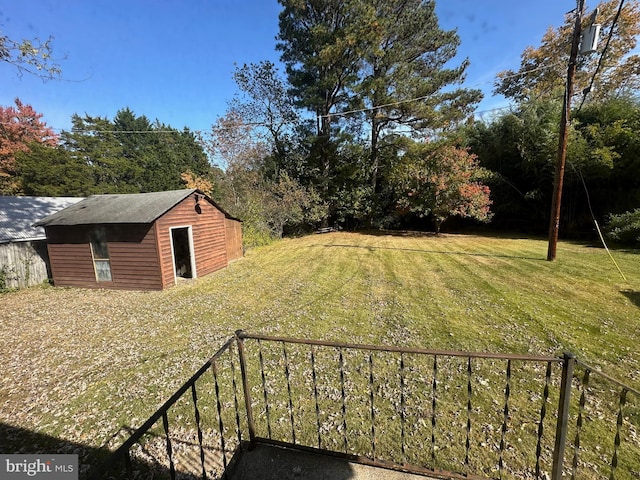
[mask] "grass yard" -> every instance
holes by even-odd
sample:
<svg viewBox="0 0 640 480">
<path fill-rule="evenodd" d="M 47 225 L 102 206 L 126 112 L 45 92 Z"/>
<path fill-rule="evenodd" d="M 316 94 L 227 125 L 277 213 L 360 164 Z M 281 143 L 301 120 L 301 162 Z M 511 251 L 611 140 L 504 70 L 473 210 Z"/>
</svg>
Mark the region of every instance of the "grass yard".
<svg viewBox="0 0 640 480">
<path fill-rule="evenodd" d="M 566 350 L 637 388 L 640 384 L 640 251 L 617 251 L 613 253 L 627 279 L 623 280 L 604 250 L 583 244 L 560 243 L 557 262 L 546 262 L 546 240 L 452 235 L 440 236 L 333 233 L 286 240 L 252 251 L 225 270 L 162 292 L 129 292 L 49 288 L 34 288 L 1 295 L 0 323 L 2 340 L 0 388 L 0 453 L 48 452 L 61 441 L 69 451 L 119 445 L 128 428 L 137 427 L 237 329 L 258 333 L 340 341 L 447 349 L 557 355 Z"/>
</svg>

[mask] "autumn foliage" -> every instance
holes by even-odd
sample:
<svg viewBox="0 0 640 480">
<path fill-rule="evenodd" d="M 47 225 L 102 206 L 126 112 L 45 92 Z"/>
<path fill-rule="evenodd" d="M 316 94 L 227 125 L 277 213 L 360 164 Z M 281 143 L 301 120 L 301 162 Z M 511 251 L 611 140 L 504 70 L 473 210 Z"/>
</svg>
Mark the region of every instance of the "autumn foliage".
<svg viewBox="0 0 640 480">
<path fill-rule="evenodd" d="M 12 194 L 19 193 L 19 186 L 16 177 L 16 153 L 21 152 L 26 152 L 30 150 L 29 144 L 34 142 L 53 147 L 57 144 L 58 138 L 54 131 L 41 120 L 42 114 L 36 112 L 31 105 L 25 104 L 16 97 L 14 106 L 0 107 L 0 194 Z"/>
<path fill-rule="evenodd" d="M 479 180 L 482 171 L 478 165 L 477 157 L 466 149 L 448 145 L 437 147 L 421 145 L 413 151 L 407 153 L 395 172 L 396 187 L 399 191 L 398 206 L 402 209 L 408 210 L 422 217 L 430 216 L 434 224 L 436 233 L 440 232 L 441 225 L 451 216 L 474 219 L 482 222 L 489 221 L 491 217 L 490 206 L 490 189 Z"/>
</svg>

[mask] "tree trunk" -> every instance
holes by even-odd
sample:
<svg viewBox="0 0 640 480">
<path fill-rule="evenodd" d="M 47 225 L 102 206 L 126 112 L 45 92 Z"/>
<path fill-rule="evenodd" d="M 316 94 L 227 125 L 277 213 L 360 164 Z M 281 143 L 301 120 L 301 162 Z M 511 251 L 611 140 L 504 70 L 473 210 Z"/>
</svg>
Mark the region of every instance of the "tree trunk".
<svg viewBox="0 0 640 480">
<path fill-rule="evenodd" d="M 436 236 L 439 236 L 440 234 L 441 226 L 444 220 L 437 218 L 435 219 L 434 220 L 435 232 Z"/>
</svg>

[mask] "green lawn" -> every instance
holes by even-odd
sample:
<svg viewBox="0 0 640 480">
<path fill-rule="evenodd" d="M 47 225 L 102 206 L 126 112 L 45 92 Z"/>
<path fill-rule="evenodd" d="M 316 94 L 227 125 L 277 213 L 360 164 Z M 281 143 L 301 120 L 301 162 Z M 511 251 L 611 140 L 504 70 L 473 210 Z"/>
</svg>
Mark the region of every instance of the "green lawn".
<svg viewBox="0 0 640 480">
<path fill-rule="evenodd" d="M 623 280 L 604 250 L 583 244 L 560 242 L 556 262 L 546 262 L 546 240 L 455 235 L 404 235 L 336 233 L 285 240 L 250 252 L 227 269 L 162 292 L 124 292 L 40 287 L 1 295 L 2 375 L 0 379 L 0 423 L 90 447 L 117 446 L 125 433 L 122 429 L 139 425 L 237 329 L 258 333 L 352 342 L 462 350 L 560 355 L 566 350 L 637 388 L 640 384 L 640 327 L 640 251 L 613 251 L 613 255 L 627 278 Z M 32 452 L 33 447 L 18 434 L 5 435 L 0 430 L 0 452 Z"/>
</svg>

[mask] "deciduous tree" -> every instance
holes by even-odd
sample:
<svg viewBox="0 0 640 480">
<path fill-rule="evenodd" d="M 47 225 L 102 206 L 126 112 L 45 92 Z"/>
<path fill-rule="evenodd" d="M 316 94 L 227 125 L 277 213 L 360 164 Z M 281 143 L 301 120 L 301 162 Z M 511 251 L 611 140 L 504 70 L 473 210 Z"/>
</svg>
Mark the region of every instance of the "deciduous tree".
<svg viewBox="0 0 640 480">
<path fill-rule="evenodd" d="M 20 99 L 15 98 L 15 106 L 0 107 L 0 194 L 10 195 L 21 193 L 19 184 L 16 177 L 16 153 L 21 152 L 28 152 L 34 143 L 49 146 L 56 146 L 59 137 L 41 120 L 43 114 L 37 113 L 31 105 L 23 103 Z"/>
<path fill-rule="evenodd" d="M 5 35 L 0 34 L 0 61 L 7 63 L 13 66 L 18 70 L 18 74 L 28 73 L 36 76 L 44 80 L 54 79 L 60 76 L 61 72 L 60 65 L 55 62 L 52 57 L 53 50 L 52 47 L 53 37 L 49 36 L 44 42 L 37 38 L 33 39 L 25 39 L 18 41 L 12 39 Z"/>
<path fill-rule="evenodd" d="M 437 146 L 426 144 L 415 144 L 403 157 L 394 174 L 396 186 L 399 193 L 398 202 L 399 207 L 410 211 L 421 217 L 431 216 L 437 234 L 439 233 L 442 225 L 449 217 L 454 216 L 473 219 L 484 222 L 489 221 L 491 217 L 490 207 L 489 188 L 480 181 L 480 171 L 476 156 L 463 149 L 449 145 Z"/>
<path fill-rule="evenodd" d="M 299 115 L 287 85 L 280 75 L 277 68 L 272 62 L 264 61 L 255 64 L 246 64 L 241 67 L 237 67 L 233 76 L 241 92 L 230 103 L 231 110 L 237 114 L 246 127 L 254 129 L 261 138 L 269 144 L 273 155 L 278 158 L 276 163 L 285 164 L 288 151 L 291 147 L 291 133 L 300 120 Z"/>
<path fill-rule="evenodd" d="M 198 189 L 208 196 L 211 196 L 213 191 L 213 184 L 211 180 L 194 174 L 189 170 L 182 173 L 181 178 L 184 183 L 186 188 L 193 189 L 193 188 Z"/>
<path fill-rule="evenodd" d="M 608 37 L 613 27 L 611 39 L 599 73 L 594 77 L 601 55 L 607 42 L 603 39 L 599 44 L 598 53 L 580 57 L 574 83 L 575 91 L 579 93 L 586 89 L 594 78 L 594 87 L 589 94 L 590 99 L 595 100 L 635 91 L 640 87 L 640 55 L 634 52 L 640 32 L 640 2 L 636 0 L 627 0 L 624 4 L 616 23 L 614 23 L 621 1 L 617 0 L 605 0 L 598 4 L 597 23 L 602 24 L 602 35 Z M 521 63 L 518 71 L 508 70 L 499 73 L 495 85 L 495 92 L 518 101 L 524 101 L 554 94 L 559 91 L 561 96 L 565 81 L 575 18 L 575 12 L 569 12 L 566 16 L 564 24 L 557 28 L 550 27 L 543 36 L 539 47 L 528 46 L 521 55 Z M 583 20 L 583 29 L 590 21 L 590 15 L 588 11 Z"/>
<path fill-rule="evenodd" d="M 308 189 L 282 170 L 275 176 L 265 174 L 265 162 L 271 152 L 269 145 L 260 138 L 255 136 L 251 125 L 246 125 L 237 111 L 232 109 L 223 117 L 219 118 L 213 126 L 209 135 L 201 137 L 203 144 L 214 162 L 222 167 L 214 169 L 217 173 L 213 197 L 224 205 L 231 213 L 244 221 L 243 235 L 248 245 L 262 244 L 270 238 L 281 237 L 285 227 L 311 221 L 319 221 L 317 206 L 321 203 L 313 189 Z"/>
</svg>

